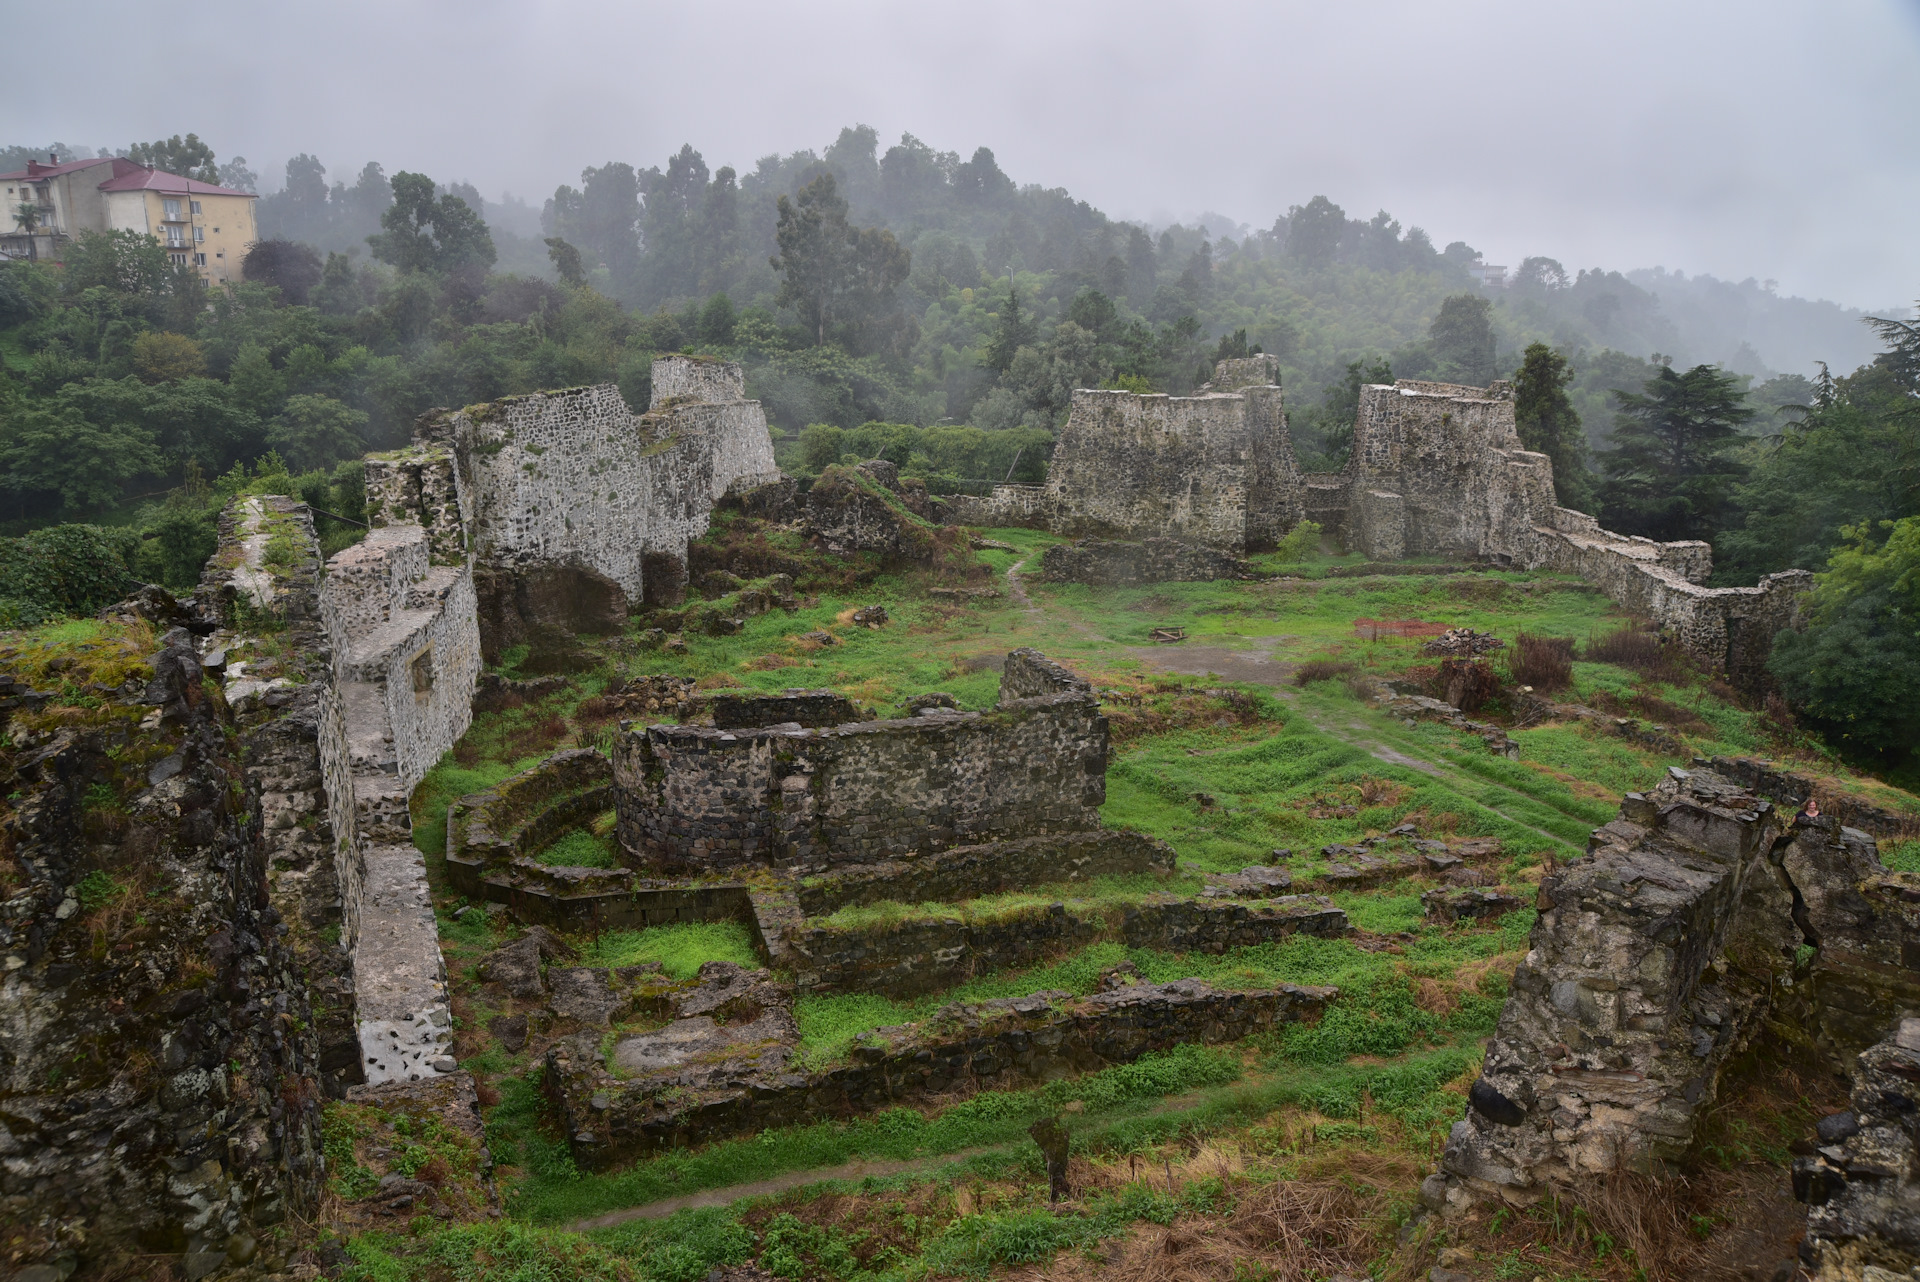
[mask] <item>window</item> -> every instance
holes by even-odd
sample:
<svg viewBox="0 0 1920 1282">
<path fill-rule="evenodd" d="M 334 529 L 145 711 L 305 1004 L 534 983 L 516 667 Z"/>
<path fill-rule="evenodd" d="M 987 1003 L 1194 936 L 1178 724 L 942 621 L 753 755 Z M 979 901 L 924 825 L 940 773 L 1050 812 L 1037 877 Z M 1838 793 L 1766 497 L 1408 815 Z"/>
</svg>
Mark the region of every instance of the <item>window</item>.
<svg viewBox="0 0 1920 1282">
<path fill-rule="evenodd" d="M 202 253 L 195 254 L 196 265 L 204 267 L 207 262 L 206 255 Z"/>
<path fill-rule="evenodd" d="M 193 228 L 194 232 L 194 239 L 196 243 L 204 242 L 205 236 L 205 228 L 197 225 Z"/>
<path fill-rule="evenodd" d="M 198 215 L 203 212 L 201 202 L 197 201 L 190 201 L 190 207 L 193 214 Z"/>
<path fill-rule="evenodd" d="M 163 221 L 179 221 L 181 216 L 181 203 L 176 199 L 163 198 Z"/>
</svg>

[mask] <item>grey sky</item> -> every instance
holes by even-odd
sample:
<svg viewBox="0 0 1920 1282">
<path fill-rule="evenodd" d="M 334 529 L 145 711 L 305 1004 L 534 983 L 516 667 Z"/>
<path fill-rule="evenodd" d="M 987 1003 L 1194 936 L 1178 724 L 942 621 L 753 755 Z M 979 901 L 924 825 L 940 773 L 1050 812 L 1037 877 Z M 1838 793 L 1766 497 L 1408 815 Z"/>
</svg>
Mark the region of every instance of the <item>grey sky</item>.
<svg viewBox="0 0 1920 1282">
<path fill-rule="evenodd" d="M 1499 263 L 1545 253 L 1573 268 L 1650 266 L 1779 281 L 1781 290 L 1882 309 L 1920 297 L 1920 0 L 1545 3 L 1107 3 L 627 4 L 598 0 L 341 0 L 269 4 L 203 0 L 172 13 L 122 0 L 71 0 L 60 23 L 66 33 L 114 50 L 103 64 L 50 56 L 13 59 L 5 103 L 6 140 L 108 145 L 196 130 L 225 158 L 244 153 L 272 187 L 288 154 L 310 150 L 343 178 L 369 159 L 539 201 L 587 167 L 613 158 L 651 166 L 688 141 L 715 167 L 830 142 L 843 123 L 870 122 L 888 145 L 907 129 L 940 150 L 990 146 L 1015 180 L 1063 187 L 1115 215 L 1162 220 L 1216 210 L 1257 226 L 1320 192 L 1362 218 L 1382 207 L 1442 243 L 1463 238 Z"/>
</svg>

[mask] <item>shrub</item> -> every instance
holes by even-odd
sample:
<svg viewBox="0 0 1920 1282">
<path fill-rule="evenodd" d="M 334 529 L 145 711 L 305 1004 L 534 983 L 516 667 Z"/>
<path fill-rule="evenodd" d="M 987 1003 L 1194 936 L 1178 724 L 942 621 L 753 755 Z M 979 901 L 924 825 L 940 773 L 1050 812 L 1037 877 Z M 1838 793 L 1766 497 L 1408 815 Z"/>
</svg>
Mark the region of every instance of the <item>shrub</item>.
<svg viewBox="0 0 1920 1282">
<path fill-rule="evenodd" d="M 1319 524 L 1310 520 L 1301 520 L 1277 545 L 1275 550 L 1285 561 L 1302 561 L 1319 552 L 1322 528 Z"/>
<path fill-rule="evenodd" d="M 141 541 L 138 534 L 130 530 L 81 524 L 68 524 L 44 528 L 15 539 L 0 539 L 0 627 L 30 626 L 62 615 L 89 616 L 120 599 L 136 585 L 129 564 Z"/>
<path fill-rule="evenodd" d="M 1349 662 L 1326 659 L 1315 659 L 1302 664 L 1296 669 L 1293 677 L 1294 685 L 1301 687 L 1315 681 L 1334 679 L 1352 673 L 1355 669 L 1355 665 Z"/>
<path fill-rule="evenodd" d="M 1590 638 L 1585 649 L 1585 660 L 1609 663 L 1634 670 L 1652 680 L 1677 683 L 1687 678 L 1689 666 L 1683 653 L 1676 646 L 1665 643 L 1656 635 L 1628 626 L 1598 638 Z"/>
<path fill-rule="evenodd" d="M 1516 637 L 1515 644 L 1506 656 L 1509 675 L 1513 682 L 1545 692 L 1565 689 L 1571 687 L 1574 644 L 1573 639 L 1539 636 L 1522 632 Z"/>
</svg>

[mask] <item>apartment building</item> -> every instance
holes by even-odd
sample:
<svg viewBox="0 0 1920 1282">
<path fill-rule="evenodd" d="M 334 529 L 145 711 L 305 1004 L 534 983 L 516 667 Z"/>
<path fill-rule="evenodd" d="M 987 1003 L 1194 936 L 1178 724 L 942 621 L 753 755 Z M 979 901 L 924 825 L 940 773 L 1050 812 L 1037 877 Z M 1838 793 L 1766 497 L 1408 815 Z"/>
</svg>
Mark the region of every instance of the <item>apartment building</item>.
<svg viewBox="0 0 1920 1282">
<path fill-rule="evenodd" d="M 210 285 L 241 279 L 241 259 L 257 237 L 253 194 L 170 174 L 119 157 L 65 161 L 50 155 L 48 163 L 30 162 L 25 169 L 0 174 L 0 228 L 0 256 L 58 261 L 66 244 L 84 231 L 130 230 L 154 237 L 164 245 L 174 263 L 195 268 Z M 36 211 L 23 217 L 23 204 Z"/>
</svg>

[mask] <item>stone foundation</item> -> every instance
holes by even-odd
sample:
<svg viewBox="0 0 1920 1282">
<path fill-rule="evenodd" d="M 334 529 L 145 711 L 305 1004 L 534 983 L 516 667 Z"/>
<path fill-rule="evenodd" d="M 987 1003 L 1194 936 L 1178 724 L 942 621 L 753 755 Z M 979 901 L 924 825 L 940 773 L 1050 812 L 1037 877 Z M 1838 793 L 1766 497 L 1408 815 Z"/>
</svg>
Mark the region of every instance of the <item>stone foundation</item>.
<svg viewBox="0 0 1920 1282">
<path fill-rule="evenodd" d="M 1208 547 L 1175 539 L 1155 537 L 1136 542 L 1084 539 L 1071 544 L 1057 544 L 1044 549 L 1040 567 L 1049 580 L 1103 586 L 1124 586 L 1171 581 L 1203 581 L 1251 577 L 1250 567 L 1243 560 Z"/>
<path fill-rule="evenodd" d="M 955 847 L 904 860 L 888 860 L 856 864 L 799 880 L 796 889 L 799 907 L 808 916 L 828 916 L 843 907 L 889 900 L 911 903 L 953 902 L 1040 885 L 1085 881 L 1096 877 L 1145 873 L 1172 874 L 1175 852 L 1163 842 L 1131 832 L 1099 830 L 1018 839 L 979 845 Z"/>
<path fill-rule="evenodd" d="M 823 871 L 839 864 L 897 859 L 953 846 L 1097 829 L 1108 747 L 1106 722 L 1086 685 L 1040 657 L 1017 652 L 1006 664 L 999 705 L 988 714 L 929 708 L 916 717 L 809 729 L 792 725 L 733 729 L 658 725 L 624 731 L 615 750 L 614 772 L 622 842 L 636 858 L 666 866 L 706 872 L 766 862 L 801 872 Z"/>
<path fill-rule="evenodd" d="M 949 1008 L 929 1025 L 877 1030 L 861 1039 L 849 1064 L 810 1074 L 788 1072 L 792 1042 L 781 1035 L 783 991 L 721 963 L 708 963 L 698 980 L 661 993 L 641 979 L 636 997 L 618 997 L 609 1015 L 616 1022 L 640 1000 L 672 1017 L 664 1030 L 615 1038 L 611 1058 L 624 1072 L 617 1077 L 599 1055 L 600 1033 L 560 1040 L 548 1053 L 544 1081 L 559 1114 L 575 1160 L 584 1170 L 604 1170 L 651 1153 L 752 1131 L 850 1116 L 975 1086 L 1006 1088 L 1088 1072 L 1182 1044 L 1233 1042 L 1282 1023 L 1315 1019 L 1336 994 L 1333 989 L 1286 986 L 1268 991 L 1229 994 L 1195 981 L 1125 987 L 1078 999 L 1052 994 Z"/>
</svg>

